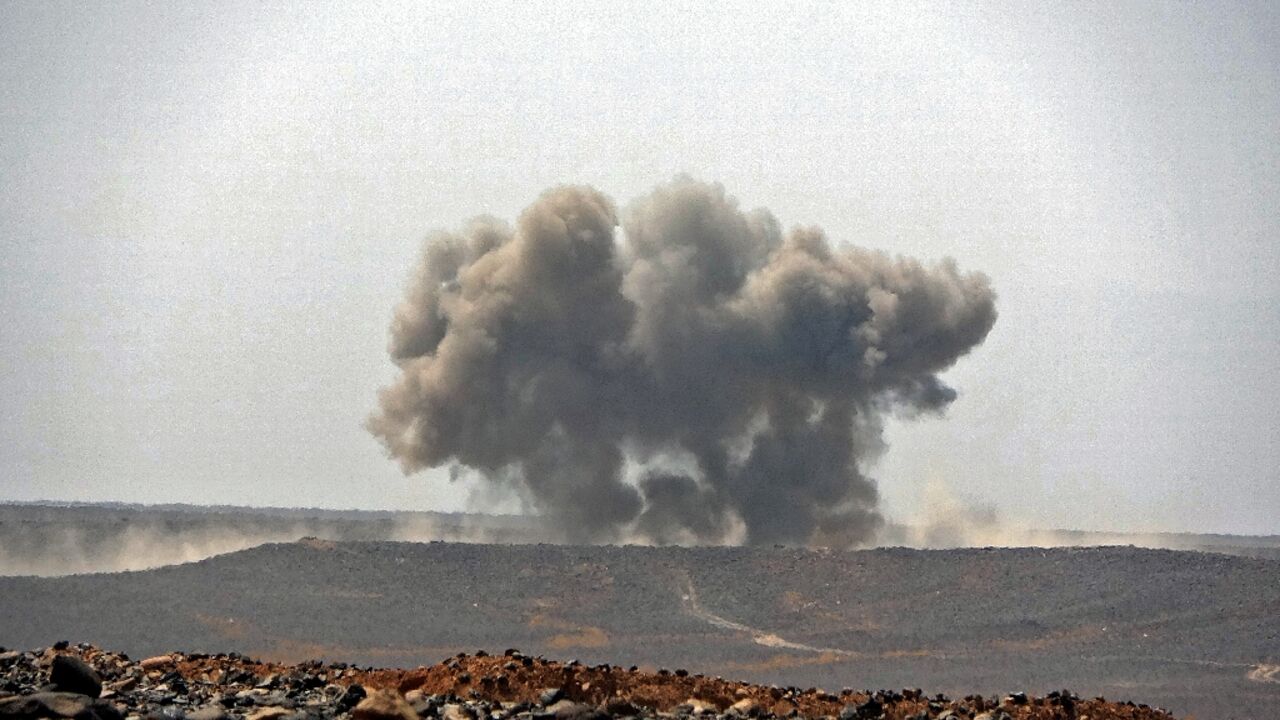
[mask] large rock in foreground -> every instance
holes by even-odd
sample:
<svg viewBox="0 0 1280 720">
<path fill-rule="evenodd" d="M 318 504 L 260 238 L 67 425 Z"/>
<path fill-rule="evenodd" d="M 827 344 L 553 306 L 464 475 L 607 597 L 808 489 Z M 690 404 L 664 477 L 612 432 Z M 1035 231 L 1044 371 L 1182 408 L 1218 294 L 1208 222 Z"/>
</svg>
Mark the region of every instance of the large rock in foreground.
<svg viewBox="0 0 1280 720">
<path fill-rule="evenodd" d="M 102 691 L 102 684 L 100 675 L 90 666 L 78 657 L 71 655 L 59 655 L 54 657 L 51 665 L 50 680 L 57 690 L 63 692 L 80 694 L 93 698 L 98 698 Z"/>
<path fill-rule="evenodd" d="M 91 698 L 84 694 L 65 692 L 40 692 L 21 696 L 0 699 L 0 718 L 7 720 L 32 720 L 36 718 L 65 718 L 77 720 L 122 720 L 123 716 L 117 707 L 109 703 Z"/>
</svg>

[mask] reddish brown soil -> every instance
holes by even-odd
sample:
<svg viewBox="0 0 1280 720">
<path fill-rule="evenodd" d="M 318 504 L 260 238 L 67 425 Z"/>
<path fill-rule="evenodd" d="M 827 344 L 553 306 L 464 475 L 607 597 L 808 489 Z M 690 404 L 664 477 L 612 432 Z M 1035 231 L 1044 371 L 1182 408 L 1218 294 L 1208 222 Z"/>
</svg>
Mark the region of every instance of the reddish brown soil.
<svg viewBox="0 0 1280 720">
<path fill-rule="evenodd" d="M 428 694 L 445 694 L 505 701 L 537 702 L 540 694 L 548 688 L 560 688 L 568 699 L 600 706 L 610 701 L 626 701 L 636 706 L 668 710 L 694 698 L 722 710 L 745 698 L 757 702 L 761 711 L 784 717 L 794 711 L 805 717 L 837 716 L 845 705 L 863 703 L 871 697 L 867 692 L 844 689 L 834 694 L 820 689 L 789 689 L 735 682 L 721 678 L 665 671 L 651 672 L 604 666 L 586 666 L 519 656 L 461 655 L 436 665 L 411 669 L 342 669 L 326 666 L 301 667 L 216 657 L 192 659 L 175 655 L 178 670 L 189 679 L 216 678 L 231 670 L 244 669 L 261 676 L 302 671 L 325 676 L 328 681 L 345 685 L 359 683 L 368 688 L 394 688 L 405 694 L 416 689 Z M 1172 716 L 1158 709 L 1097 699 L 1080 699 L 1070 707 L 1030 695 L 1025 705 L 974 696 L 960 699 L 946 699 L 935 705 L 930 718 L 948 709 L 957 711 L 961 719 L 999 708 L 1017 720 L 1166 720 Z M 929 708 L 930 697 L 911 692 L 901 699 L 884 703 L 886 720 L 903 720 Z"/>
</svg>

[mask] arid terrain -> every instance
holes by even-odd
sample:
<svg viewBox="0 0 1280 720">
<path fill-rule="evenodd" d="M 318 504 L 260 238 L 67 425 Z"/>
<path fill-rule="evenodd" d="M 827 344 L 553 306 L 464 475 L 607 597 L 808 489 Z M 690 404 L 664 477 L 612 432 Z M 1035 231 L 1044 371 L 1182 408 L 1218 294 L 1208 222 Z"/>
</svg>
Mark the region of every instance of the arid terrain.
<svg viewBox="0 0 1280 720">
<path fill-rule="evenodd" d="M 404 670 L 373 669 L 313 662 L 291 665 L 267 663 L 237 654 L 167 654 L 138 660 L 83 644 L 72 647 L 67 643 L 25 652 L 0 652 L 0 716 L 8 719 L 44 717 L 103 720 L 143 717 L 165 720 L 324 720 L 353 717 L 357 720 L 604 720 L 608 718 L 699 718 L 703 720 L 743 720 L 747 718 L 822 717 L 844 720 L 1015 720 L 1165 720 L 1168 712 L 1142 704 L 1082 697 L 1066 689 L 1039 696 L 1018 692 L 988 697 L 973 694 L 958 699 L 914 689 L 888 690 L 824 689 L 754 685 L 678 670 L 646 670 L 551 660 L 509 648 L 499 655 L 461 653 L 433 666 Z"/>
<path fill-rule="evenodd" d="M 848 552 L 781 548 L 673 548 L 305 540 L 265 545 L 196 562 L 137 572 L 0 579 L 0 645 L 34 649 L 64 638 L 142 657 L 175 651 L 234 652 L 281 663 L 313 659 L 409 669 L 480 649 L 499 654 L 508 646 L 562 661 L 672 669 L 765 684 L 825 689 L 924 688 L 932 694 L 996 696 L 1021 690 L 1038 696 L 1067 687 L 1084 698 L 1099 696 L 1168 708 L 1181 718 L 1280 718 L 1280 596 L 1280 562 L 1264 558 L 1126 547 L 920 550 L 895 548 Z"/>
</svg>

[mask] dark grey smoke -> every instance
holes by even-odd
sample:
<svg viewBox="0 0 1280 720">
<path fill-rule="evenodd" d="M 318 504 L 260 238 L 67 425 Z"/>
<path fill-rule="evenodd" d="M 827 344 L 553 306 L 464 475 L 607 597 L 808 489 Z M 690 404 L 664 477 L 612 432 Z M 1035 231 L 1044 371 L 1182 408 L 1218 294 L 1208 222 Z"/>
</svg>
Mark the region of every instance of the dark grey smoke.
<svg viewBox="0 0 1280 720">
<path fill-rule="evenodd" d="M 984 339 L 997 317 L 987 277 L 960 273 L 950 259 L 933 265 L 853 247 L 833 247 L 819 228 L 797 228 L 785 234 L 767 210 L 742 212 L 720 186 L 680 177 L 626 208 L 618 234 L 618 214 L 611 200 L 591 188 L 570 186 L 549 190 L 522 214 L 515 228 L 491 218 L 478 219 L 462 232 L 431 237 L 406 298 L 396 310 L 389 350 L 402 375 L 380 394 L 380 409 L 367 424 L 407 473 L 452 463 L 465 465 L 528 499 L 570 540 L 589 541 L 641 536 L 656 542 L 716 542 L 853 544 L 868 541 L 880 525 L 875 484 L 861 468 L 881 450 L 881 415 L 941 411 L 956 395 L 936 376 Z"/>
</svg>

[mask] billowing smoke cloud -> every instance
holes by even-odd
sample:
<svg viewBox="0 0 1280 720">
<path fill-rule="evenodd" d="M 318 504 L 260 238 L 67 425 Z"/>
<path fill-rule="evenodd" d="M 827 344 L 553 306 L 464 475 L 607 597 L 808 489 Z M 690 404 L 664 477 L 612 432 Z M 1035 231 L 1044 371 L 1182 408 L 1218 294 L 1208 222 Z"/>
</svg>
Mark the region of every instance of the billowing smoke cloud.
<svg viewBox="0 0 1280 720">
<path fill-rule="evenodd" d="M 960 273 L 950 259 L 933 265 L 831 243 L 817 227 L 786 232 L 767 210 L 743 212 L 721 187 L 679 177 L 628 207 L 621 221 L 610 199 L 588 187 L 559 187 L 546 192 L 522 214 L 515 227 L 481 217 L 460 233 L 432 236 L 406 298 L 395 311 L 390 351 L 402 374 L 380 394 L 380 409 L 367 424 L 407 473 L 458 462 L 527 499 L 569 539 L 587 541 L 639 536 L 656 542 L 853 543 L 867 542 L 880 524 L 875 482 L 863 475 L 865 462 L 881 450 L 881 415 L 941 411 L 956 395 L 936 376 L 983 340 L 995 321 L 994 295 L 985 275 Z"/>
</svg>

